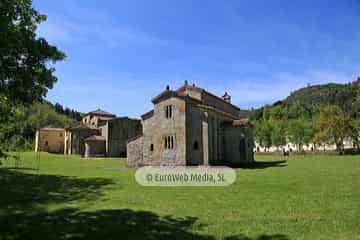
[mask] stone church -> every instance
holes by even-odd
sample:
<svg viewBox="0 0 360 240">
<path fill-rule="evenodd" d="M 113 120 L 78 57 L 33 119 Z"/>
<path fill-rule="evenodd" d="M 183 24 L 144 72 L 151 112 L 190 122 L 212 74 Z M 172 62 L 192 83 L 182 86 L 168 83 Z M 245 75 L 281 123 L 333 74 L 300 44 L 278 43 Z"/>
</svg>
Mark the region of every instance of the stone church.
<svg viewBox="0 0 360 240">
<path fill-rule="evenodd" d="M 177 90 L 172 90 L 167 86 L 165 90 L 151 100 L 154 105 L 154 109 L 142 115 L 142 135 L 130 140 L 127 145 L 128 161 L 128 166 L 165 165 L 233 165 L 247 163 L 254 161 L 253 154 L 254 141 L 253 136 L 253 127 L 249 121 L 240 117 L 240 109 L 231 103 L 231 97 L 226 92 L 221 98 L 205 90 L 194 85 L 189 85 L 185 80 L 185 84 Z"/>
<path fill-rule="evenodd" d="M 65 130 L 65 140 L 64 154 L 78 154 L 85 157 L 126 157 L 126 144 L 128 140 L 142 133 L 140 120 L 126 117 L 117 117 L 114 114 L 98 109 L 88 113 L 83 117 L 82 121 L 71 127 Z"/>
</svg>

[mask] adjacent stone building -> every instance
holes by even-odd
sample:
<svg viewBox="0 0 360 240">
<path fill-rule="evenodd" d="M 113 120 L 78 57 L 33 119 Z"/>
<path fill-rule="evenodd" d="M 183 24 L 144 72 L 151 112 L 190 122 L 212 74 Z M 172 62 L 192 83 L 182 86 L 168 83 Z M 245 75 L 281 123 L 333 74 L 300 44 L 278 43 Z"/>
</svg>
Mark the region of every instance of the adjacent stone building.
<svg viewBox="0 0 360 240">
<path fill-rule="evenodd" d="M 81 122 L 67 129 L 66 128 L 65 141 L 65 154 L 76 154 L 88 157 L 126 157 L 126 144 L 129 139 L 142 133 L 141 120 L 133 119 L 126 117 L 116 117 L 116 115 L 99 109 L 97 110 L 87 113 L 83 118 Z"/>
<path fill-rule="evenodd" d="M 126 117 L 118 117 L 107 121 L 105 124 L 99 127 L 100 133 L 106 140 L 105 151 L 106 149 L 106 156 L 111 157 L 126 157 L 127 153 L 126 145 L 128 140 L 136 136 L 140 135 L 142 131 L 141 122 L 140 120 Z"/>
<path fill-rule="evenodd" d="M 64 151 L 64 141 L 65 129 L 63 128 L 41 128 L 36 131 L 35 142 L 35 152 L 41 151 L 55 153 L 63 153 Z"/>
<path fill-rule="evenodd" d="M 154 105 L 154 109 L 142 115 L 142 135 L 128 142 L 127 148 L 128 152 L 128 164 L 131 166 L 154 165 L 216 165 L 249 163 L 253 161 L 253 149 L 254 143 L 252 126 L 248 120 L 240 118 L 240 109 L 231 103 L 231 98 L 229 94 L 225 93 L 223 97 L 219 97 L 205 90 L 194 85 L 190 86 L 186 81 L 183 86 L 174 91 L 168 87 L 160 94 L 152 99 Z"/>
<path fill-rule="evenodd" d="M 89 112 L 83 116 L 82 121 L 85 124 L 97 127 L 104 125 L 108 121 L 112 119 L 116 118 L 116 115 L 109 112 L 104 111 L 100 109 L 97 109 L 97 110 Z"/>
<path fill-rule="evenodd" d="M 66 129 L 65 140 L 65 149 L 64 153 L 67 154 L 76 154 L 81 155 L 83 156 L 85 152 L 85 139 L 91 136 L 98 135 L 100 135 L 100 132 L 98 128 L 92 125 L 86 124 L 82 122 L 81 122 L 71 127 Z"/>
</svg>

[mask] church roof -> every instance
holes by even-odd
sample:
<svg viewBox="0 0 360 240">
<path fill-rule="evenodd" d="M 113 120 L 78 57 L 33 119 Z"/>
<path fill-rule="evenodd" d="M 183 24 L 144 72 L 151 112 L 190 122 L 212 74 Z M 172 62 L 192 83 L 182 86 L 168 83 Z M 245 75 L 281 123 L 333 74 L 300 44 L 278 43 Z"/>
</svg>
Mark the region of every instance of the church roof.
<svg viewBox="0 0 360 240">
<path fill-rule="evenodd" d="M 198 92 L 206 94 L 217 99 L 234 108 L 238 110 L 240 110 L 240 108 L 234 105 L 229 102 L 225 101 L 223 98 L 216 95 L 210 92 L 209 92 L 202 88 L 198 87 L 194 85 L 189 85 L 185 83 L 185 84 L 176 90 L 177 92 L 181 93 L 186 91 L 186 89 L 194 90 Z M 229 96 L 227 92 L 226 92 L 224 96 Z"/>
<path fill-rule="evenodd" d="M 159 102 L 164 99 L 171 97 L 178 97 L 180 98 L 184 96 L 180 95 L 177 91 L 168 90 L 168 89 L 164 91 L 163 92 L 156 96 L 152 99 L 152 101 L 155 105 L 158 101 Z"/>
<path fill-rule="evenodd" d="M 106 111 L 99 109 L 97 109 L 97 110 L 89 112 L 86 115 L 85 113 L 85 117 L 87 115 L 97 115 L 102 116 L 115 117 L 116 115 Z"/>
<path fill-rule="evenodd" d="M 98 129 L 94 126 L 86 124 L 82 122 L 80 122 L 68 128 L 69 130 L 80 129 L 96 129 L 94 130 Z"/>
<path fill-rule="evenodd" d="M 146 119 L 152 117 L 154 113 L 154 110 L 151 110 L 147 112 L 142 115 L 141 116 L 142 119 Z"/>
</svg>

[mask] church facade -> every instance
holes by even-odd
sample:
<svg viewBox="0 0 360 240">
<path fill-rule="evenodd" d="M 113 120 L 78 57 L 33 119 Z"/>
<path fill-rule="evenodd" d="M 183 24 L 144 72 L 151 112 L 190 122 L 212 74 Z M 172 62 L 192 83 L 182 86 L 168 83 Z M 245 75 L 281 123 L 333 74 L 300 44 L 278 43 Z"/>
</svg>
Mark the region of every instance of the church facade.
<svg viewBox="0 0 360 240">
<path fill-rule="evenodd" d="M 219 97 L 203 89 L 185 82 L 183 86 L 176 90 L 172 90 L 168 87 L 161 93 L 151 100 L 154 105 L 154 109 L 142 115 L 142 134 L 128 142 L 127 146 L 128 160 L 128 165 L 132 166 L 167 165 L 183 166 L 194 165 L 235 165 L 245 163 L 249 163 L 254 161 L 253 152 L 254 143 L 253 132 L 253 127 L 249 121 L 240 117 L 240 109 L 231 103 L 231 98 L 226 92 L 224 96 Z"/>
</svg>

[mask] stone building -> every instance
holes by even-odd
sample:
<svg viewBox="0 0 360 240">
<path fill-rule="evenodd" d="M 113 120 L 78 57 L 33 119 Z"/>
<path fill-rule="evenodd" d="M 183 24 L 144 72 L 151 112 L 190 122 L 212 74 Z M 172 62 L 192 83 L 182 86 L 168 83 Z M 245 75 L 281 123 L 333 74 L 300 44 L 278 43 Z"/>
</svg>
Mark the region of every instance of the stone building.
<svg viewBox="0 0 360 240">
<path fill-rule="evenodd" d="M 65 129 L 61 128 L 41 128 L 36 131 L 35 142 L 35 152 L 42 151 L 54 153 L 63 153 L 64 151 L 64 141 Z"/>
<path fill-rule="evenodd" d="M 248 163 L 253 161 L 253 148 L 254 144 L 252 124 L 246 119 L 241 119 L 240 114 L 240 109 L 231 103 L 231 98 L 229 94 L 225 93 L 223 97 L 219 97 L 205 90 L 194 85 L 190 86 L 186 81 L 183 86 L 173 92 L 169 87 L 151 100 L 154 105 L 154 109 L 142 115 L 142 135 L 129 141 L 127 146 L 128 154 L 128 164 L 131 166 L 154 165 L 230 165 L 235 164 Z"/>
<path fill-rule="evenodd" d="M 84 124 L 91 125 L 97 127 L 104 125 L 109 120 L 116 118 L 116 115 L 102 110 L 100 109 L 98 109 L 94 111 L 88 113 L 83 116 L 82 121 Z"/>
<path fill-rule="evenodd" d="M 64 153 L 67 154 L 76 154 L 81 155 L 83 156 L 85 152 L 85 139 L 91 136 L 97 135 L 101 134 L 98 128 L 92 125 L 86 124 L 82 122 L 79 123 L 71 127 L 66 129 L 65 140 L 65 148 Z"/>
<path fill-rule="evenodd" d="M 126 157 L 126 145 L 128 140 L 136 136 L 140 135 L 142 131 L 141 125 L 141 121 L 136 119 L 132 119 L 127 117 L 118 117 L 107 121 L 105 124 L 99 127 L 100 134 L 105 137 L 106 141 L 105 148 L 107 157 Z"/>
<path fill-rule="evenodd" d="M 142 130 L 140 120 L 135 119 L 131 119 L 127 117 L 117 117 L 114 114 L 98 109 L 97 110 L 87 113 L 83 118 L 81 122 L 67 129 L 66 128 L 65 141 L 65 154 L 78 154 L 87 157 L 98 157 L 102 156 L 109 157 L 126 157 L 126 142 L 131 138 L 140 134 Z"/>
</svg>

